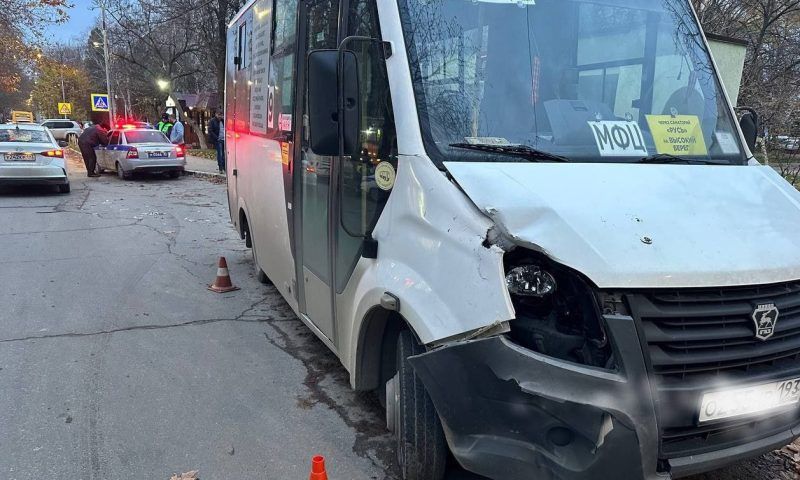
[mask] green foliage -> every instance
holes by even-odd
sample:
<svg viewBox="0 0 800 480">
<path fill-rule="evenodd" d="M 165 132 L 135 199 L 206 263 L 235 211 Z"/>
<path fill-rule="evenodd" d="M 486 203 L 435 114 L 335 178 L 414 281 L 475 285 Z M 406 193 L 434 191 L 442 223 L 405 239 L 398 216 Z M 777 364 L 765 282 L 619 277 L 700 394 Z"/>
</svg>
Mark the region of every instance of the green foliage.
<svg viewBox="0 0 800 480">
<path fill-rule="evenodd" d="M 187 151 L 188 156 L 189 155 L 198 157 L 212 160 L 216 160 L 216 150 L 212 149 L 191 149 Z"/>
<path fill-rule="evenodd" d="M 63 75 L 64 89 L 67 102 L 72 104 L 72 113 L 69 117 L 76 120 L 84 120 L 89 118 L 91 86 L 88 75 L 84 68 L 63 64 L 47 59 L 38 61 L 38 76 L 31 95 L 34 109 L 47 118 L 60 118 L 57 108 L 62 99 L 61 81 Z"/>
</svg>

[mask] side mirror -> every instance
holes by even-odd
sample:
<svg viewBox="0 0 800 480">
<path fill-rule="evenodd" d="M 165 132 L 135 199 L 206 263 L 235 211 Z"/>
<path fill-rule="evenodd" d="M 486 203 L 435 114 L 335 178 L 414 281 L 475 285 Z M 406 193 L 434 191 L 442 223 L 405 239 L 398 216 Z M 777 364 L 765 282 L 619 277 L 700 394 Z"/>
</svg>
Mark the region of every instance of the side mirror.
<svg viewBox="0 0 800 480">
<path fill-rule="evenodd" d="M 308 106 L 309 116 L 308 121 L 310 149 L 316 154 L 324 156 L 337 156 L 339 152 L 339 141 L 337 72 L 338 50 L 315 50 L 308 55 Z"/>
<path fill-rule="evenodd" d="M 67 141 L 61 140 L 59 141 L 58 142 L 58 146 L 64 148 L 69 146 L 69 144 Z"/>
<path fill-rule="evenodd" d="M 342 130 L 344 153 L 353 151 L 358 145 L 359 133 L 360 109 L 357 59 L 353 52 L 345 51 L 341 53 L 336 50 L 315 50 L 308 55 L 308 85 L 309 139 L 311 150 L 318 155 L 327 156 L 337 156 L 341 153 L 339 149 L 340 119 L 340 106 L 343 113 Z"/>
<path fill-rule="evenodd" d="M 740 119 L 740 127 L 746 143 L 752 154 L 755 150 L 758 133 L 758 127 L 759 119 L 758 115 L 754 109 L 747 107 L 742 107 L 741 110 L 745 112 Z"/>
</svg>

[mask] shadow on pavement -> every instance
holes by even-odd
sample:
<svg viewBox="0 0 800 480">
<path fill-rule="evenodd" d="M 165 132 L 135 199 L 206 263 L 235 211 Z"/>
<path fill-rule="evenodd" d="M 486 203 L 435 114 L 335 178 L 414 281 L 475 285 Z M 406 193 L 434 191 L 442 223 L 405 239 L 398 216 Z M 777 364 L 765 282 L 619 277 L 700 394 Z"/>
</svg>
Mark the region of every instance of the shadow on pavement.
<svg viewBox="0 0 800 480">
<path fill-rule="evenodd" d="M 0 195 L 4 196 L 13 197 L 13 196 L 20 197 L 54 196 L 55 197 L 65 195 L 58 192 L 58 187 L 50 185 L 6 185 L 4 186 L 0 186 Z"/>
</svg>

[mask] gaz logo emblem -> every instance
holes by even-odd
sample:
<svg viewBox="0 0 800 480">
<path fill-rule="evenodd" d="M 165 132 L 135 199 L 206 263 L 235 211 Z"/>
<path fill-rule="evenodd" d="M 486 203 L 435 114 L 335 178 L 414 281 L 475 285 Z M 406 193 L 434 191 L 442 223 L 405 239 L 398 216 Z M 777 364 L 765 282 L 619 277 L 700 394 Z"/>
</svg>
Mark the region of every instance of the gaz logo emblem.
<svg viewBox="0 0 800 480">
<path fill-rule="evenodd" d="M 772 336 L 774 332 L 779 314 L 778 308 L 773 304 L 761 304 L 756 307 L 752 314 L 752 318 L 755 324 L 756 333 L 755 337 L 760 340 L 766 340 Z"/>
</svg>

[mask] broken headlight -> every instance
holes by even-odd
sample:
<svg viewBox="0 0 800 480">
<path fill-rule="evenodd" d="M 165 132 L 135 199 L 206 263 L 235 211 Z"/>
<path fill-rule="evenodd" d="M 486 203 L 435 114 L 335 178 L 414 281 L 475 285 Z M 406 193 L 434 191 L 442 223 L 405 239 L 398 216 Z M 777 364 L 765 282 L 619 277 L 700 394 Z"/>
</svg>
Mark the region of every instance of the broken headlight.
<svg viewBox="0 0 800 480">
<path fill-rule="evenodd" d="M 552 293 L 556 290 L 556 282 L 553 275 L 534 264 L 528 264 L 512 268 L 506 275 L 506 282 L 509 292 L 513 295 L 541 298 Z"/>
<path fill-rule="evenodd" d="M 515 343 L 545 355 L 581 364 L 610 369 L 614 368 L 613 354 L 606 333 L 603 319 L 591 286 L 578 273 L 531 252 L 514 251 L 506 255 L 506 282 L 516 313 L 516 319 L 510 322 L 510 337 Z"/>
</svg>

